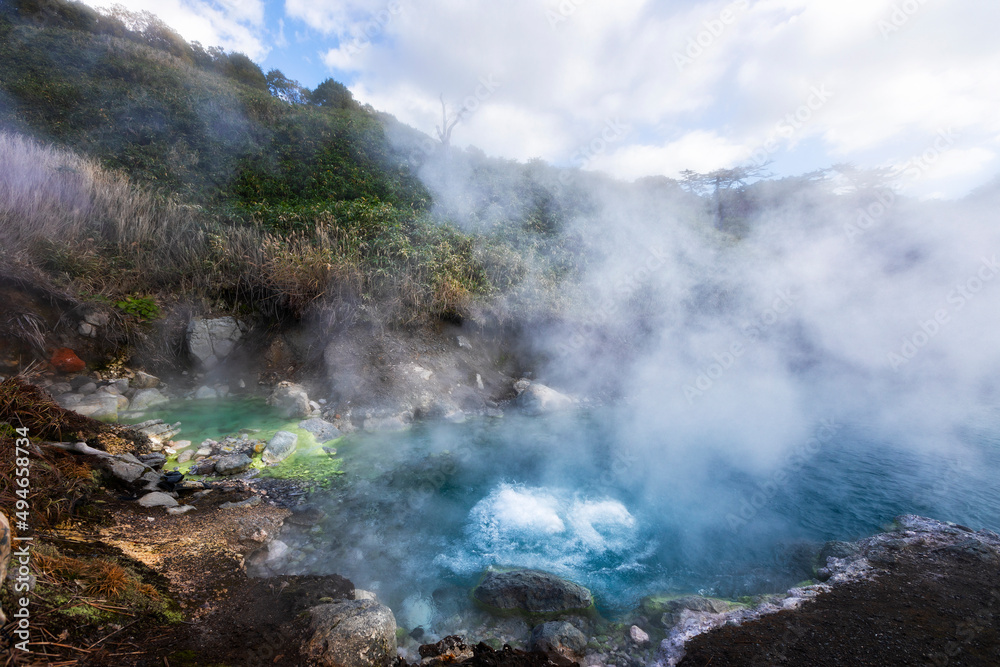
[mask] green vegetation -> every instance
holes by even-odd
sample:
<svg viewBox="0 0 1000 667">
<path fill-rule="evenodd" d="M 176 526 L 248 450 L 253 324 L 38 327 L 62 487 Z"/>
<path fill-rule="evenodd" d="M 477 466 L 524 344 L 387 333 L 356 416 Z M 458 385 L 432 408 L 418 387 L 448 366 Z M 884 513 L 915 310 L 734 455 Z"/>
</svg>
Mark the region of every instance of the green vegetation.
<svg viewBox="0 0 1000 667">
<path fill-rule="evenodd" d="M 124 312 L 141 320 L 149 320 L 154 319 L 159 316 L 159 308 L 154 300 L 150 297 L 131 297 L 131 296 L 115 303 L 116 306 Z"/>
</svg>

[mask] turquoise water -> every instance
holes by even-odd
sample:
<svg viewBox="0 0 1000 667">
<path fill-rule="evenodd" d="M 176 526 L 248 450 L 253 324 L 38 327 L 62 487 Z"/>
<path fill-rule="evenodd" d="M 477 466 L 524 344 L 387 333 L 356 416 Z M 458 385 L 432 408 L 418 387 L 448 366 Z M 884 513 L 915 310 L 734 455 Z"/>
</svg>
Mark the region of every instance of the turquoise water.
<svg viewBox="0 0 1000 667">
<path fill-rule="evenodd" d="M 1000 531 L 1000 431 L 992 422 L 956 435 L 944 453 L 909 449 L 904 444 L 872 440 L 864 427 L 845 425 L 819 447 L 755 469 L 693 442 L 682 460 L 670 461 L 657 435 L 625 442 L 612 413 L 474 421 L 460 425 L 417 426 L 410 432 L 390 435 L 353 435 L 337 443 L 345 474 L 327 489 L 309 498 L 329 515 L 319 528 L 289 545 L 304 555 L 283 567 L 287 573 L 340 573 L 360 587 L 373 590 L 394 609 L 404 609 L 417 595 L 424 613 L 443 619 L 467 601 L 467 591 L 486 567 L 534 567 L 554 572 L 591 587 L 603 612 L 613 616 L 631 609 L 643 595 L 667 592 L 694 592 L 729 597 L 782 590 L 811 576 L 812 557 L 825 540 L 854 540 L 885 528 L 897 514 L 914 513 Z M 249 426 L 269 433 L 286 424 L 258 404 L 185 404 L 161 414 L 211 438 Z"/>
</svg>

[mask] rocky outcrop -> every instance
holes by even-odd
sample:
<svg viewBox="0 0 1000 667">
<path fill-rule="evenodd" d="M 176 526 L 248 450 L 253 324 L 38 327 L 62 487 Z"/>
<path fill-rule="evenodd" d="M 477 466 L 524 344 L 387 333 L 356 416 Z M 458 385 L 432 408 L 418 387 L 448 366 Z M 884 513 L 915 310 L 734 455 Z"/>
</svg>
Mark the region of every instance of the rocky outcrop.
<svg viewBox="0 0 1000 667">
<path fill-rule="evenodd" d="M 514 570 L 503 572 L 488 572 L 472 594 L 477 601 L 489 608 L 504 611 L 518 611 L 530 613 L 551 613 L 588 610 L 593 604 L 593 597 L 588 589 L 549 573 L 535 570 Z"/>
<path fill-rule="evenodd" d="M 286 381 L 277 384 L 267 400 L 268 404 L 279 408 L 288 418 L 305 418 L 310 416 L 313 410 L 306 390 L 300 385 Z"/>
<path fill-rule="evenodd" d="M 536 416 L 566 410 L 574 406 L 575 402 L 572 398 L 540 383 L 529 383 L 519 394 L 515 400 L 515 405 L 528 414 Z"/>
<path fill-rule="evenodd" d="M 243 335 L 243 325 L 233 317 L 207 318 L 196 318 L 190 320 L 187 330 L 186 338 L 189 354 L 203 369 L 210 370 L 227 358 Z"/>
<path fill-rule="evenodd" d="M 309 610 L 310 622 L 310 636 L 303 650 L 315 664 L 325 667 L 388 667 L 396 659 L 396 621 L 390 609 L 372 600 L 351 600 L 338 603 L 320 605 Z"/>
<path fill-rule="evenodd" d="M 587 637 L 578 629 L 568 622 L 564 621 L 552 621 L 535 626 L 532 630 L 528 645 L 529 650 L 541 651 L 547 654 L 555 654 L 571 660 L 578 660 L 583 657 L 583 653 L 587 645 Z"/>
<path fill-rule="evenodd" d="M 298 435 L 285 431 L 278 431 L 271 439 L 264 450 L 262 457 L 265 463 L 272 464 L 278 463 L 289 457 L 296 449 L 298 439 Z"/>
</svg>

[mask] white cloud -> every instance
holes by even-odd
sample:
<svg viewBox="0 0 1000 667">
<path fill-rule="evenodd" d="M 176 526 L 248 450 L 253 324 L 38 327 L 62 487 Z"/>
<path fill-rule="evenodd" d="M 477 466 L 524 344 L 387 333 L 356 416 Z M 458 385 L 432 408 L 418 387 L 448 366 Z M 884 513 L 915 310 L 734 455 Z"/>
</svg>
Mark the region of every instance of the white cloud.
<svg viewBox="0 0 1000 667">
<path fill-rule="evenodd" d="M 147 11 L 153 13 L 187 40 L 200 42 L 205 47 L 220 46 L 229 51 L 243 52 L 252 59 L 260 61 L 269 53 L 271 47 L 265 43 L 264 30 L 264 0 L 219 0 L 215 1 L 183 0 L 116 0 L 112 2 L 87 2 L 95 7 L 104 8 L 119 4 L 132 12 Z"/>
</svg>

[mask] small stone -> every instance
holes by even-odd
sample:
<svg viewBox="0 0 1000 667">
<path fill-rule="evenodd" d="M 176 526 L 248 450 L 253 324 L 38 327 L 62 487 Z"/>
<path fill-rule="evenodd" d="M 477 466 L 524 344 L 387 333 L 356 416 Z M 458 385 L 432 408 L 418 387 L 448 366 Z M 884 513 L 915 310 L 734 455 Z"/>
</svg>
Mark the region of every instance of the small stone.
<svg viewBox="0 0 1000 667">
<path fill-rule="evenodd" d="M 241 453 L 239 454 L 233 454 L 221 457 L 215 464 L 215 471 L 221 475 L 233 475 L 241 473 L 248 469 L 253 461 L 246 455 Z"/>
<path fill-rule="evenodd" d="M 150 374 L 140 371 L 138 371 L 129 383 L 131 388 L 140 389 L 154 389 L 160 385 L 160 379 Z"/>
<path fill-rule="evenodd" d="M 176 499 L 166 493 L 160 492 L 152 492 L 139 499 L 139 504 L 144 507 L 156 507 L 160 506 L 167 507 L 175 507 L 179 504 Z"/>
<path fill-rule="evenodd" d="M 94 326 L 89 323 L 85 322 L 81 322 L 78 327 L 78 333 L 84 336 L 91 337 L 96 336 L 96 332 Z"/>
<path fill-rule="evenodd" d="M 632 641 L 634 643 L 639 646 L 644 646 L 648 644 L 650 640 L 648 633 L 647 633 L 636 625 L 632 625 L 629 630 L 629 637 Z"/>
<path fill-rule="evenodd" d="M 178 463 L 185 463 L 189 461 L 192 457 L 194 453 L 191 449 L 187 449 L 180 452 L 177 458 Z"/>
<path fill-rule="evenodd" d="M 298 435 L 285 431 L 278 431 L 268 444 L 263 453 L 262 459 L 269 464 L 277 463 L 287 458 L 295 451 L 298 440 Z"/>
<path fill-rule="evenodd" d="M 181 506 L 169 507 L 167 509 L 167 513 L 171 515 L 179 515 L 187 513 L 187 512 L 195 509 L 195 507 L 191 505 L 179 505 Z"/>
</svg>

